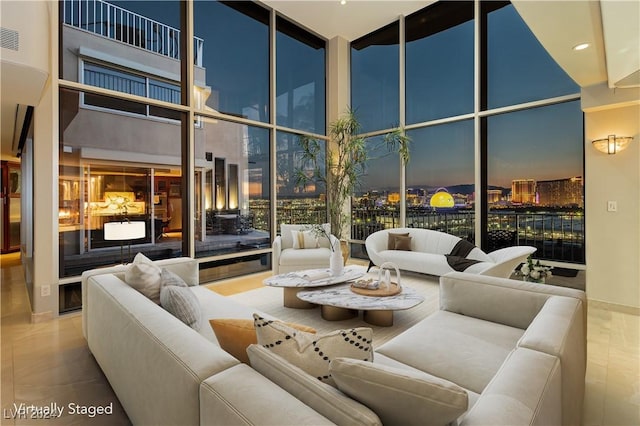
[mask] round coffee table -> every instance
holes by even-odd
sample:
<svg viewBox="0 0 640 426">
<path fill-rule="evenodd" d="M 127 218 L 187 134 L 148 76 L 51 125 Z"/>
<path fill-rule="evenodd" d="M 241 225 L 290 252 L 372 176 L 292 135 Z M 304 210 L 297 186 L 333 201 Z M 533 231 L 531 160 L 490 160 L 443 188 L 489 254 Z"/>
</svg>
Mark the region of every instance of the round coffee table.
<svg viewBox="0 0 640 426">
<path fill-rule="evenodd" d="M 366 296 L 354 293 L 350 288 L 350 283 L 325 289 L 300 291 L 297 296 L 301 300 L 311 303 L 321 305 L 321 314 L 323 319 L 330 321 L 342 320 L 357 317 L 359 311 L 363 310 L 363 320 L 370 324 L 380 326 L 393 326 L 393 312 L 397 310 L 404 310 L 416 306 L 424 301 L 424 297 L 411 287 L 403 286 L 401 293 L 393 296 Z"/>
<path fill-rule="evenodd" d="M 313 269 L 286 273 L 273 276 L 263 281 L 263 285 L 275 287 L 283 287 L 283 305 L 290 308 L 305 309 L 312 308 L 316 306 L 315 304 L 306 302 L 301 300 L 297 297 L 297 293 L 308 288 L 330 286 L 361 278 L 366 272 L 365 267 L 356 265 L 350 265 L 345 267 L 342 275 L 334 277 L 329 275 L 329 269 Z M 320 279 L 312 279 L 315 277 L 320 277 L 325 276 Z"/>
</svg>

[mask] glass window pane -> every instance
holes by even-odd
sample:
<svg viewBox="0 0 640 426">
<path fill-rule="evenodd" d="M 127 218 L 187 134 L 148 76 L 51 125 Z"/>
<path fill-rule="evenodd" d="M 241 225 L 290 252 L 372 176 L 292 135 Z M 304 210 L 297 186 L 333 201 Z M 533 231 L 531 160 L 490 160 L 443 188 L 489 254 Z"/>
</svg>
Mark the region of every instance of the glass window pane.
<svg viewBox="0 0 640 426">
<path fill-rule="evenodd" d="M 201 63 L 194 68 L 196 106 L 204 110 L 211 110 L 265 122 L 269 122 L 269 11 L 252 2 L 222 2 L 206 0 L 196 0 L 194 4 L 194 35 L 202 40 Z"/>
<path fill-rule="evenodd" d="M 407 123 L 416 123 L 473 112 L 474 102 L 474 22 L 473 17 L 474 11 L 473 2 L 439 2 L 406 18 L 406 105 Z"/>
<path fill-rule="evenodd" d="M 583 118 L 579 101 L 555 105 L 493 116 L 486 119 L 488 152 L 488 177 L 489 193 L 487 198 L 489 213 L 488 231 L 490 236 L 495 230 L 505 229 L 512 232 L 516 244 L 537 246 L 536 257 L 561 261 L 584 262 L 583 177 Z"/>
<path fill-rule="evenodd" d="M 180 18 L 182 10 L 181 1 L 175 0 L 124 1 L 82 0 L 65 0 L 60 3 L 60 17 L 62 21 L 60 59 L 62 67 L 62 78 L 122 92 L 164 100 L 175 103 L 180 103 L 181 60 L 184 55 L 180 50 Z M 170 85 L 173 91 L 170 98 L 154 96 L 146 87 L 146 78 L 153 78 Z"/>
<path fill-rule="evenodd" d="M 365 241 L 366 237 L 377 230 L 396 227 L 400 226 L 400 162 L 399 155 L 395 152 L 389 152 L 384 141 L 384 135 L 369 138 L 366 142 L 369 159 L 366 166 L 365 172 L 360 181 L 361 185 L 357 188 L 352 201 L 352 239 Z"/>
<path fill-rule="evenodd" d="M 277 117 L 277 124 L 291 128 L 325 135 L 325 41 L 278 17 L 277 22 L 276 57 L 277 95 L 276 101 Z"/>
<path fill-rule="evenodd" d="M 196 257 L 204 257 L 270 247 L 270 179 L 269 130 L 221 120 L 198 117 L 199 126 L 195 127 L 195 141 L 196 233 Z"/>
<path fill-rule="evenodd" d="M 278 132 L 277 137 L 276 181 L 277 195 L 277 224 L 286 223 L 296 224 L 323 223 L 327 222 L 326 190 L 322 179 L 316 180 L 314 176 L 324 176 L 325 170 L 325 141 L 314 139 L 312 143 L 316 143 L 319 148 L 319 154 L 317 163 L 320 173 L 315 173 L 315 165 L 311 161 L 305 162 L 303 149 L 301 145 L 301 136 L 292 133 Z M 310 180 L 306 181 L 298 179 L 298 174 L 303 174 Z"/>
<path fill-rule="evenodd" d="M 60 276 L 78 276 L 85 270 L 104 265 L 127 262 L 139 251 L 153 259 L 181 256 L 182 252 L 182 208 L 183 192 L 180 121 L 162 122 L 124 112 L 112 113 L 85 107 L 80 100 L 88 95 L 77 91 L 62 89 L 60 93 L 60 107 L 59 210 L 60 253 L 61 261 Z M 105 229 L 105 223 L 127 221 L 139 223 L 144 232 L 144 237 L 131 240 L 113 239 Z M 96 102 L 116 108 L 122 101 L 104 96 L 92 95 Z M 143 109 L 149 106 L 126 101 Z M 131 242 L 131 256 L 126 250 Z"/>
<path fill-rule="evenodd" d="M 579 87 L 559 66 L 546 51 L 531 32 L 512 5 L 508 4 L 488 13 L 487 22 L 487 105 L 488 109 L 575 93 L 579 93 Z M 485 2 L 492 8 L 500 3 Z"/>
<path fill-rule="evenodd" d="M 396 127 L 399 123 L 399 24 L 396 22 L 377 31 L 359 39 L 351 43 L 351 104 L 360 121 L 362 132 L 366 132 Z"/>
<path fill-rule="evenodd" d="M 473 240 L 474 228 L 474 132 L 473 119 L 413 130 L 406 132 L 411 139 L 411 160 L 407 167 L 407 226 L 437 230 Z"/>
</svg>

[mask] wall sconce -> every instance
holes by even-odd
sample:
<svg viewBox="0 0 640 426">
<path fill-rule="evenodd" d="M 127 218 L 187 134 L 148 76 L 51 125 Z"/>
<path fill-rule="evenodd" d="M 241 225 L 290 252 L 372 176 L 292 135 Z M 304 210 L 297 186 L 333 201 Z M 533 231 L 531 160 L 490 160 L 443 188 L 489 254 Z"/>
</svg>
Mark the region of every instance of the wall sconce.
<svg viewBox="0 0 640 426">
<path fill-rule="evenodd" d="M 594 140 L 593 139 L 592 144 L 597 150 L 607 154 L 615 154 L 627 148 L 627 147 L 633 139 L 632 137 L 623 137 L 614 135 L 610 135 L 606 138 Z"/>
</svg>

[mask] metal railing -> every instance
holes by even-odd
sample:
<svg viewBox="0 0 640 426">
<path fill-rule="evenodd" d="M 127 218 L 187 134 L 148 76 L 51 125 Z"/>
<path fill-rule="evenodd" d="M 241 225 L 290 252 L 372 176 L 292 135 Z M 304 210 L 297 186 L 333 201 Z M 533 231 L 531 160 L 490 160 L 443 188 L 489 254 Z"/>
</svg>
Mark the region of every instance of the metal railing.
<svg viewBox="0 0 640 426">
<path fill-rule="evenodd" d="M 509 245 L 530 245 L 537 247 L 536 258 L 564 262 L 585 263 L 584 230 L 584 214 L 578 211 L 567 212 L 561 211 L 528 212 L 506 211 L 504 212 L 489 212 L 487 231 L 489 235 L 496 231 L 502 230 L 512 232 L 513 240 L 508 242 Z M 410 209 L 407 212 L 406 226 L 436 230 L 474 241 L 475 219 L 473 210 L 443 211 L 435 211 L 428 209 Z M 378 230 L 398 227 L 400 223 L 400 209 L 388 208 L 352 208 L 352 241 L 363 242 L 367 236 Z"/>
<path fill-rule="evenodd" d="M 79 29 L 140 48 L 174 59 L 180 59 L 180 30 L 148 18 L 102 0 L 64 0 L 62 6 L 62 17 L 65 24 Z M 202 59 L 203 53 L 203 39 L 194 36 L 194 64 L 201 67 L 203 63 Z"/>
</svg>

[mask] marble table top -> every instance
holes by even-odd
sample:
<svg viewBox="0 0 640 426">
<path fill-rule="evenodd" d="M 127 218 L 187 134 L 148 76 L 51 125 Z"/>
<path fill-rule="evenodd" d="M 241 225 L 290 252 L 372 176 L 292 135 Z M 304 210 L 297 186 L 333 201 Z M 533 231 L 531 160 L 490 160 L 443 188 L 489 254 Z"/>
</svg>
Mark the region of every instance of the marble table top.
<svg viewBox="0 0 640 426">
<path fill-rule="evenodd" d="M 359 295 L 350 290 L 350 284 L 344 284 L 325 289 L 300 291 L 297 295 L 299 299 L 311 303 L 349 309 L 366 310 L 402 310 L 411 308 L 423 302 L 425 298 L 411 287 L 403 286 L 402 292 L 394 296 L 380 297 Z"/>
<path fill-rule="evenodd" d="M 350 265 L 345 267 L 342 275 L 334 277 L 330 273 L 329 268 L 314 269 L 285 273 L 270 277 L 264 280 L 263 284 L 267 286 L 278 287 L 314 287 L 327 286 L 342 283 L 360 278 L 366 273 L 366 268 L 358 265 Z"/>
</svg>

